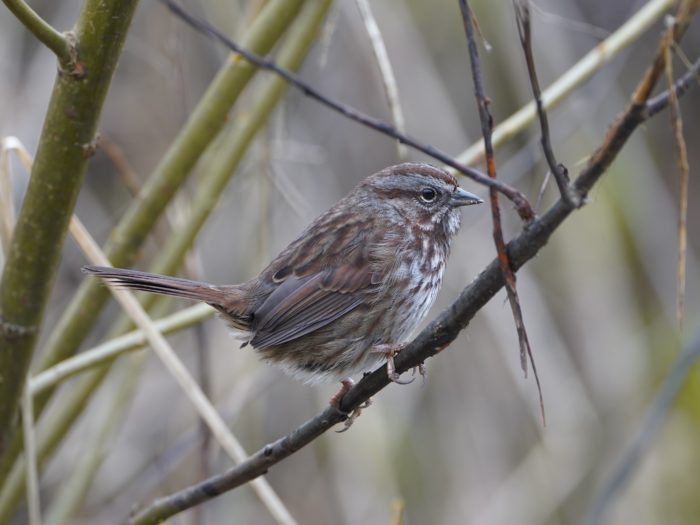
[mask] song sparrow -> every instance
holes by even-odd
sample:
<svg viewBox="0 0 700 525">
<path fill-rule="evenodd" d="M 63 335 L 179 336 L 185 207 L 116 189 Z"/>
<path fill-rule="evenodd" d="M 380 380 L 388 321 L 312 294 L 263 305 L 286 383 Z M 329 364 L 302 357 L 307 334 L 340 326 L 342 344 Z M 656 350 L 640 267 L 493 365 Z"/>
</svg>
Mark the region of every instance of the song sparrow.
<svg viewBox="0 0 700 525">
<path fill-rule="evenodd" d="M 433 304 L 440 287 L 451 240 L 461 225 L 459 207 L 483 202 L 478 197 L 460 188 L 455 178 L 444 170 L 425 164 L 407 163 L 387 168 L 366 178 L 350 193 L 317 219 L 255 278 L 238 285 L 218 285 L 126 269 L 86 266 L 84 270 L 118 286 L 203 301 L 216 308 L 234 329 L 267 360 L 310 382 L 332 379 L 344 379 L 357 372 L 368 370 L 387 358 L 390 378 L 397 381 L 392 358 Z"/>
</svg>

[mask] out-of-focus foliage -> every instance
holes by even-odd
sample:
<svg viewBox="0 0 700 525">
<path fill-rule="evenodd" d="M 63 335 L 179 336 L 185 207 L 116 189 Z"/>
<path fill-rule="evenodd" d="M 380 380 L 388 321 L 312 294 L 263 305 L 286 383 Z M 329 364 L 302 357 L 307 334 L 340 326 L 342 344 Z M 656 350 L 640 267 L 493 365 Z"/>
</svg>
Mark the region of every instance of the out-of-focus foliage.
<svg viewBox="0 0 700 525">
<path fill-rule="evenodd" d="M 700 327 L 700 206 L 700 191 L 693 175 L 700 164 L 700 97 L 697 90 L 681 100 L 691 171 L 689 206 L 686 311 L 683 337 L 679 337 L 675 317 L 678 175 L 669 115 L 662 112 L 635 134 L 582 211 L 574 214 L 539 255 L 519 273 L 520 298 L 543 385 L 548 424 L 541 428 L 535 383 L 520 373 L 517 338 L 504 292 L 495 298 L 446 352 L 428 362 L 427 381 L 385 389 L 347 434 L 328 434 L 272 470 L 267 477 L 299 523 L 390 523 L 395 498 L 403 500 L 406 524 L 579 523 L 599 484 L 639 424 L 646 407 L 684 339 Z M 397 161 L 394 143 L 290 91 L 232 180 L 194 248 L 199 276 L 215 282 L 238 282 L 251 277 L 317 214 L 329 206 L 366 175 Z M 224 51 L 185 27 L 156 2 L 142 2 L 105 106 L 100 131 L 121 147 L 136 173 L 144 178 L 155 165 L 225 57 Z M 456 1 L 372 2 L 394 68 L 409 133 L 456 155 L 480 137 L 463 30 Z M 187 400 L 156 358 L 150 357 L 132 406 L 112 437 L 103 464 L 74 523 L 113 523 L 124 518 L 132 506 L 201 479 L 195 416 Z M 325 405 L 336 386 L 305 386 L 260 363 L 249 348 L 241 350 L 220 321 L 207 321 L 201 334 L 192 331 L 170 338 L 184 360 L 195 369 L 198 352 L 206 345 L 213 399 L 250 452 L 290 431 Z M 700 447 L 700 375 L 693 373 L 664 429 L 609 516 L 614 523 L 696 523 L 700 512 Z M 573 175 L 600 141 L 613 117 L 623 109 L 654 50 L 663 26 L 660 22 L 549 114 L 554 150 Z M 329 96 L 383 118 L 390 118 L 372 53 L 354 2 L 337 2 L 322 37 L 301 70 L 302 76 Z M 0 133 L 16 135 L 34 150 L 55 74 L 55 60 L 5 11 L 0 18 Z M 542 86 L 546 86 L 643 5 L 638 1 L 539 1 L 533 11 L 534 52 Z M 496 124 L 530 100 L 530 92 L 510 2 L 481 2 L 474 5 L 489 52 L 481 52 Z M 435 312 L 444 307 L 494 257 L 489 210 L 484 206 L 467 208 Z M 109 159 L 100 151 L 91 162 L 76 212 L 101 242 L 132 198 Z M 42 477 L 42 497 L 48 503 L 72 472 L 86 446 L 100 433 L 101 413 L 118 385 L 108 380 Z M 535 198 L 546 170 L 535 127 L 496 153 L 500 176 Z M 206 504 L 200 523 L 270 523 L 272 518 L 246 487 Z M 262 2 L 204 0 L 198 8 L 232 36 L 240 35 Z M 45 325 L 48 330 L 56 321 L 81 279 L 82 256 L 69 240 Z M 80 1 L 43 1 L 32 3 L 55 26 L 64 30 L 80 9 Z M 695 21 L 681 47 L 692 61 L 700 50 L 700 29 Z M 169 230 L 165 224 L 142 252 L 142 266 L 156 254 Z M 208 456 L 210 473 L 229 467 L 230 461 L 213 447 Z M 246 112 L 246 100 L 253 100 L 259 77 L 230 115 L 231 123 Z M 96 343 L 118 311 L 111 307 L 90 340 Z M 522 226 L 505 203 L 506 233 L 513 235 Z M 556 199 L 556 186 L 550 183 L 543 206 Z M 173 220 L 187 220 L 185 198 Z M 15 169 L 18 204 L 23 186 L 20 170 Z M 464 180 L 464 186 L 484 196 L 485 191 Z M 676 58 L 673 66 L 679 76 L 685 66 Z"/>
</svg>

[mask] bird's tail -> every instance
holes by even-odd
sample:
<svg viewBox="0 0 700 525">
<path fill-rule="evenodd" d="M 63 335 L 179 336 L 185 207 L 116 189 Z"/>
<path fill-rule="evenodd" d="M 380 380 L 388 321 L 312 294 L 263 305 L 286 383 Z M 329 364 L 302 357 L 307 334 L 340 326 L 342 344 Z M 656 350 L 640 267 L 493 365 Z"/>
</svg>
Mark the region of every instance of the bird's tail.
<svg viewBox="0 0 700 525">
<path fill-rule="evenodd" d="M 208 303 L 217 306 L 224 306 L 231 302 L 232 291 L 230 286 L 221 287 L 202 282 L 150 273 L 129 269 L 95 266 L 83 266 L 82 271 L 101 278 L 111 285 L 154 293 L 192 299 Z"/>
</svg>

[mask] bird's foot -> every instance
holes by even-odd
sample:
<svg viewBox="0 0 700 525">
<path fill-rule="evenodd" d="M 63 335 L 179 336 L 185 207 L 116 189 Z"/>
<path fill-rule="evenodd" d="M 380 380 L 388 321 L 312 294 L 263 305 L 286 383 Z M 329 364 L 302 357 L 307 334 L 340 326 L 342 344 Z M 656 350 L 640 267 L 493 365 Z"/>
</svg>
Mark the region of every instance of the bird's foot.
<svg viewBox="0 0 700 525">
<path fill-rule="evenodd" d="M 350 377 L 341 381 L 341 388 L 330 398 L 330 405 L 339 409 L 340 402 L 346 393 L 353 387 L 355 383 Z M 356 408 L 349 414 L 344 422 L 344 428 L 335 432 L 340 433 L 347 431 L 361 414 L 362 410 L 370 406 L 372 402 L 371 399 L 369 399 Z"/>
<path fill-rule="evenodd" d="M 396 372 L 394 361 L 394 357 L 406 346 L 405 342 L 400 344 L 382 344 L 374 345 L 371 350 L 372 352 L 381 353 L 386 356 L 387 364 L 387 373 L 388 377 L 392 382 L 403 385 L 409 384 L 413 382 L 414 378 L 407 380 L 400 380 L 400 374 Z"/>
</svg>

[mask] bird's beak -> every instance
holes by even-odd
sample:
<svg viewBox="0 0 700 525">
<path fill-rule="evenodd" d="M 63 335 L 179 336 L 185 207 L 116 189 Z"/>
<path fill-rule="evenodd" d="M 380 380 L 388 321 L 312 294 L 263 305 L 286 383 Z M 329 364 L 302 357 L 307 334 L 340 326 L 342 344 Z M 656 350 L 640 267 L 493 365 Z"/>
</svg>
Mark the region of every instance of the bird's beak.
<svg viewBox="0 0 700 525">
<path fill-rule="evenodd" d="M 455 191 L 451 194 L 450 203 L 453 207 L 457 207 L 466 206 L 483 203 L 483 200 L 474 194 L 466 191 L 460 187 L 457 187 Z"/>
</svg>

